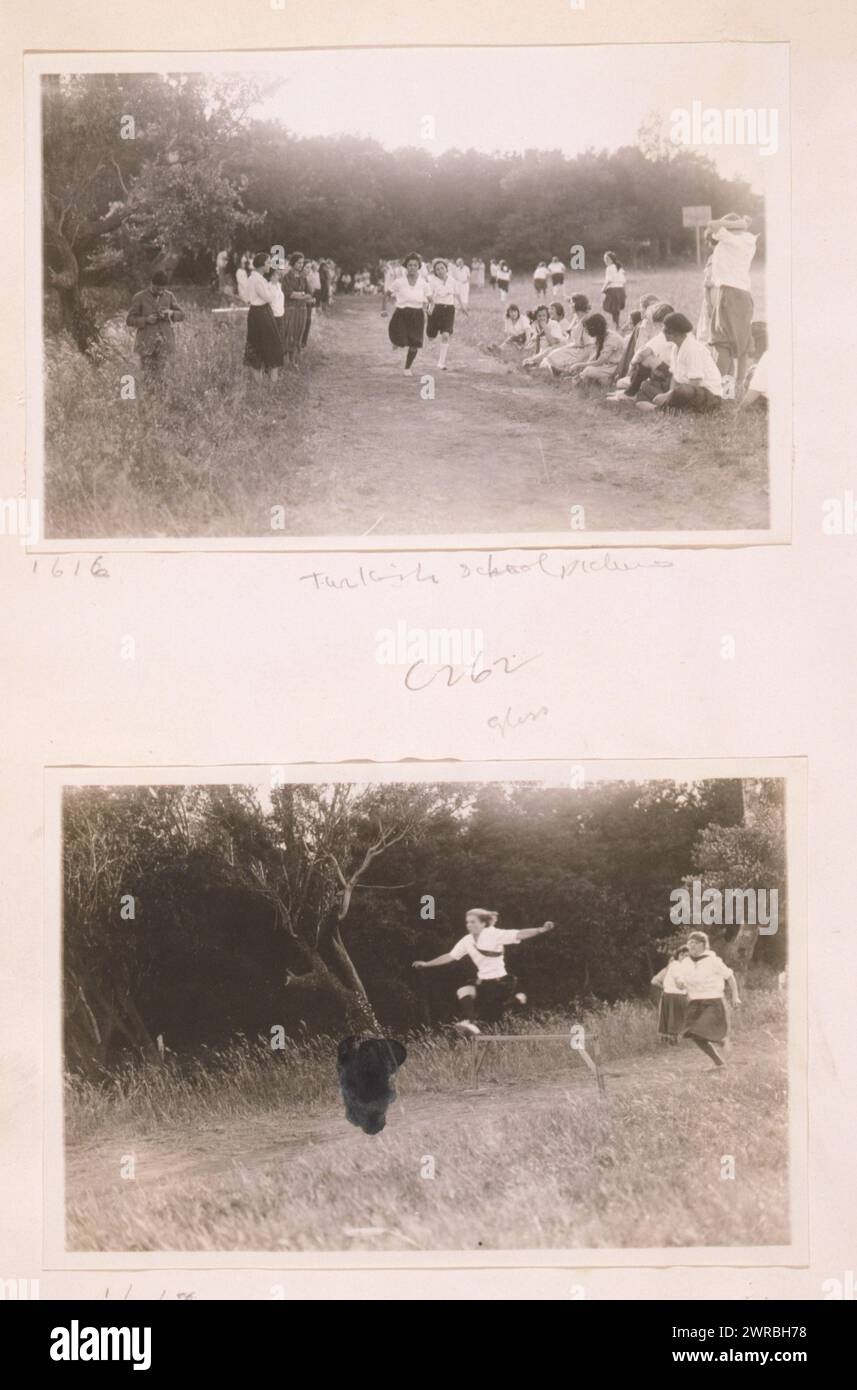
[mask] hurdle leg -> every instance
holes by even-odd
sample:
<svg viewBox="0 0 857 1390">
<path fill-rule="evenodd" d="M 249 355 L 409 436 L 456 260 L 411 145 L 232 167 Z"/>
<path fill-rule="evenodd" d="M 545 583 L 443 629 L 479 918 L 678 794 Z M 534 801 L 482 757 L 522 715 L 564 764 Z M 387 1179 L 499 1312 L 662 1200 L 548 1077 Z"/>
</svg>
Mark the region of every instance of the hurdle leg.
<svg viewBox="0 0 857 1390">
<path fill-rule="evenodd" d="M 478 1085 L 479 1075 L 486 1055 L 487 1049 L 484 1045 L 480 1045 L 480 1041 L 474 1038 L 472 1045 L 474 1051 L 473 1072 L 473 1082 L 474 1090 Z"/>
</svg>

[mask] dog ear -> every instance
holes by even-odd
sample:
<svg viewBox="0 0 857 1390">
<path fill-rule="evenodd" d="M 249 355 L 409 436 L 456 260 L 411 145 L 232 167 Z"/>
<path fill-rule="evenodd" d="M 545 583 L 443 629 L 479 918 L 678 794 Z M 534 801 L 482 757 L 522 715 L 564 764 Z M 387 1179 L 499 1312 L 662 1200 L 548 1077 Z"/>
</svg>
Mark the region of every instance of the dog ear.
<svg viewBox="0 0 857 1390">
<path fill-rule="evenodd" d="M 338 1048 L 337 1060 L 340 1064 L 344 1064 L 356 1049 L 358 1045 L 358 1039 L 352 1035 L 341 1041 Z"/>
<path fill-rule="evenodd" d="M 385 1039 L 386 1044 L 395 1060 L 397 1066 L 401 1066 L 405 1060 L 407 1055 L 405 1047 L 399 1041 L 395 1040 Z"/>
</svg>

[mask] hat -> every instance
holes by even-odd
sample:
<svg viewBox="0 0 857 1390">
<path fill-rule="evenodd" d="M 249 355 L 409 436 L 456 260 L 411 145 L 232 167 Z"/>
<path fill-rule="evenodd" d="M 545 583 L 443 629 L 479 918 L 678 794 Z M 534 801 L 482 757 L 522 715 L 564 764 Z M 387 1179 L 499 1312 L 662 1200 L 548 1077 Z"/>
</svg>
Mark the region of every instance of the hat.
<svg viewBox="0 0 857 1390">
<path fill-rule="evenodd" d="M 747 231 L 750 225 L 750 218 L 734 213 L 727 213 L 720 218 L 712 220 L 708 225 L 709 229 L 720 227 L 732 231 Z"/>
</svg>

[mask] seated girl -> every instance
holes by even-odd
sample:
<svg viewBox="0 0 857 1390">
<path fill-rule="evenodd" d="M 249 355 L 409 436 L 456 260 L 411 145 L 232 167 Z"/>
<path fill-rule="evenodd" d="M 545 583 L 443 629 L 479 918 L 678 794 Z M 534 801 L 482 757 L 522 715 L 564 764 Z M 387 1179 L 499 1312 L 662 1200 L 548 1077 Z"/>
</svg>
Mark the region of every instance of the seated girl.
<svg viewBox="0 0 857 1390">
<path fill-rule="evenodd" d="M 564 338 L 561 325 L 557 319 L 551 317 L 547 306 L 541 305 L 536 310 L 532 326 L 532 333 L 529 341 L 530 355 L 524 359 L 522 366 L 528 368 L 538 365 L 547 352 L 561 344 Z"/>
<path fill-rule="evenodd" d="M 690 320 L 680 313 L 671 313 L 664 319 L 664 335 L 672 347 L 672 383 L 668 391 L 655 395 L 652 402 L 637 402 L 643 408 L 677 412 L 708 413 L 723 405 L 723 385 L 719 367 L 709 347 L 696 339 Z"/>
<path fill-rule="evenodd" d="M 525 346 L 530 335 L 530 321 L 521 311 L 517 304 L 510 304 L 505 311 L 503 322 L 503 335 L 499 344 L 492 345 L 489 350 L 495 353 L 506 347 L 511 346 L 519 349 Z"/>
<path fill-rule="evenodd" d="M 573 367 L 585 362 L 589 355 L 592 343 L 583 326 L 585 319 L 591 311 L 590 300 L 584 294 L 574 294 L 571 299 L 572 313 L 566 321 L 566 331 L 564 343 L 559 347 L 551 346 L 541 354 L 540 366 L 555 376 L 567 375 Z"/>
<path fill-rule="evenodd" d="M 665 389 L 669 383 L 666 379 L 672 359 L 672 350 L 663 333 L 663 322 L 673 310 L 673 306 L 663 300 L 647 307 L 643 325 L 649 324 L 641 343 L 632 355 L 628 374 L 617 381 L 617 390 L 606 398 L 611 401 L 633 401 L 642 393 L 643 400 Z M 653 377 L 656 383 L 653 389 L 647 386 Z"/>
<path fill-rule="evenodd" d="M 571 369 L 569 374 L 576 386 L 582 383 L 603 387 L 609 386 L 615 378 L 625 345 L 622 335 L 614 329 L 609 329 L 606 318 L 601 313 L 592 313 L 585 318 L 583 326 L 593 343 L 586 361 Z"/>
</svg>

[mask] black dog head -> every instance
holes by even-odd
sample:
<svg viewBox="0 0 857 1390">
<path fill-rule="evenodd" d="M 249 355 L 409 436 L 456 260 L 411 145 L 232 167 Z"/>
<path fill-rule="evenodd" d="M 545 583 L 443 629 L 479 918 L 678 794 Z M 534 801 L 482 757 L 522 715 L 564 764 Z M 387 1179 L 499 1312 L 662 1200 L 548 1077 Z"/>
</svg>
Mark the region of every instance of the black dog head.
<svg viewBox="0 0 857 1390">
<path fill-rule="evenodd" d="M 347 1120 L 371 1135 L 379 1133 L 385 1126 L 387 1108 L 397 1097 L 390 1083 L 391 1078 L 406 1059 L 406 1049 L 400 1042 L 381 1038 L 360 1039 L 352 1036 L 345 1039 L 338 1045 L 337 1068 Z"/>
</svg>

